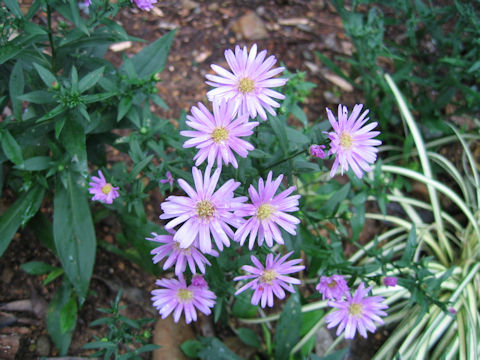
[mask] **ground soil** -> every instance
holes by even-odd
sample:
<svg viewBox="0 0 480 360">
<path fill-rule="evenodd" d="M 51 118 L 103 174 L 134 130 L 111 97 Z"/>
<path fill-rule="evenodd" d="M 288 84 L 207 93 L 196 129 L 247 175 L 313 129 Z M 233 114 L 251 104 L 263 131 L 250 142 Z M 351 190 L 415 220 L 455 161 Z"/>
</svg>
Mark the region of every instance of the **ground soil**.
<svg viewBox="0 0 480 360">
<path fill-rule="evenodd" d="M 307 79 L 317 85 L 304 107 L 309 119 L 315 121 L 325 117 L 325 106 L 336 106 L 335 95 L 342 91 L 342 101 L 350 106 L 361 100 L 361 94 L 354 91 L 348 92 L 324 77 L 326 71 L 315 55 L 316 50 L 333 59 L 338 55 L 349 56 L 352 47 L 345 35 L 338 15 L 328 1 L 319 0 L 263 1 L 246 0 L 230 1 L 159 1 L 155 11 L 144 12 L 135 8 L 125 9 L 115 19 L 121 23 L 129 34 L 152 42 L 173 28 L 177 31 L 162 79 L 158 86 L 159 94 L 169 106 L 170 110 L 155 109 L 161 116 L 168 119 L 177 119 L 183 109 L 187 111 L 199 101 L 204 101 L 206 91 L 205 74 L 210 72 L 210 63 L 225 65 L 224 51 L 238 44 L 250 46 L 255 42 L 260 49 L 266 49 L 291 71 L 305 71 Z M 37 358 L 44 343 L 46 328 L 44 319 L 46 308 L 60 282 L 56 281 L 42 287 L 43 276 L 29 276 L 19 268 L 21 264 L 30 261 L 43 261 L 54 266 L 59 265 L 58 260 L 37 238 L 35 233 L 28 227 L 18 232 L 0 262 L 0 304 L 4 305 L 19 300 L 30 300 L 30 308 L 26 307 L 21 311 L 10 311 L 0 310 L 0 319 L 7 315 L 15 317 L 16 321 L 0 328 L 0 337 L 17 338 L 19 347 L 14 358 L 27 360 Z M 82 345 L 93 340 L 94 336 L 102 336 L 101 328 L 89 327 L 89 323 L 99 317 L 98 307 L 108 307 L 120 286 L 127 290 L 122 302 L 128 306 L 127 315 L 134 318 L 145 317 L 156 317 L 149 303 L 149 293 L 154 286 L 155 278 L 134 264 L 108 252 L 99 247 L 97 252 L 94 274 L 91 284 L 91 294 L 80 311 L 77 326 L 69 353 L 73 356 L 86 356 L 92 352 L 80 349 Z M 252 11 L 259 16 L 268 34 L 266 38 L 254 40 L 243 38 L 235 24 L 238 19 Z M 115 242 L 114 224 L 110 220 L 97 224 L 97 235 L 100 241 Z M 139 51 L 144 44 L 134 43 L 121 52 L 129 56 Z M 57 356 L 58 352 L 50 341 L 47 348 L 42 348 L 42 356 Z M 363 351 L 367 345 L 362 343 L 355 359 L 368 358 L 369 351 Z M 120 53 L 111 52 L 106 56 L 118 65 L 121 58 Z M 150 211 L 151 220 L 156 222 L 159 205 L 154 204 L 157 208 Z M 49 216 L 49 204 L 45 202 L 43 211 Z M 8 352 L 0 353 L 0 357 L 7 356 Z"/>
</svg>

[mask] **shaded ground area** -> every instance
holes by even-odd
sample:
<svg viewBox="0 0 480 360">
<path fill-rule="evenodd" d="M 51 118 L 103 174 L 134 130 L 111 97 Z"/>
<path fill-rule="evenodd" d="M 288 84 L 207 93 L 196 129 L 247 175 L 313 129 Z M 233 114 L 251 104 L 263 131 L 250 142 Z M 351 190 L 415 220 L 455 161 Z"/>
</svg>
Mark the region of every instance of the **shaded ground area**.
<svg viewBox="0 0 480 360">
<path fill-rule="evenodd" d="M 301 1 L 288 0 L 266 1 L 241 0 L 235 1 L 184 1 L 160 1 L 155 10 L 148 13 L 133 9 L 125 9 L 115 19 L 121 23 L 129 34 L 146 40 L 148 44 L 176 27 L 177 32 L 161 82 L 158 86 L 159 93 L 171 110 L 154 109 L 164 118 L 177 119 L 183 109 L 187 111 L 199 101 L 203 101 L 208 87 L 204 82 L 211 63 L 225 66 L 224 51 L 238 44 L 250 46 L 255 42 L 260 49 L 266 49 L 291 71 L 305 71 L 307 80 L 317 84 L 304 107 L 310 121 L 325 117 L 325 106 L 334 107 L 340 100 L 337 94 L 342 94 L 341 102 L 350 105 L 361 100 L 361 96 L 334 77 L 326 77 L 327 72 L 313 53 L 319 51 L 332 59 L 337 55 L 349 56 L 352 47 L 344 36 L 340 18 L 329 3 L 323 0 Z M 58 280 L 42 287 L 43 276 L 29 276 L 19 268 L 22 263 L 35 260 L 58 266 L 59 262 L 44 245 L 37 240 L 36 233 L 27 228 L 17 234 L 0 262 L 0 318 L 3 322 L 0 328 L 0 358 L 33 359 L 39 356 L 54 356 L 59 355 L 46 335 L 45 315 L 48 303 L 59 284 Z M 129 305 L 126 314 L 132 318 L 147 317 L 157 317 L 150 304 L 149 293 L 154 286 L 154 277 L 141 270 L 138 266 L 99 248 L 91 288 L 91 294 L 79 313 L 78 323 L 69 354 L 84 357 L 92 352 L 80 349 L 82 345 L 93 340 L 93 335 L 102 336 L 101 328 L 92 328 L 87 325 L 100 316 L 97 307 L 108 307 L 120 287 L 125 288 L 125 295 L 121 303 Z M 108 219 L 97 225 L 97 238 L 110 242 L 115 242 L 115 222 Z M 107 56 L 116 64 L 120 63 L 122 53 L 129 56 L 139 51 L 144 43 L 121 44 L 121 51 L 111 51 Z M 212 323 L 201 320 L 196 326 L 196 333 L 206 335 L 212 331 Z M 13 310 L 4 307 L 17 300 L 26 300 Z M 49 205 L 44 203 L 44 213 L 50 214 Z M 159 204 L 156 209 L 150 209 L 150 214 L 158 212 Z M 153 215 L 151 221 L 158 220 Z"/>
</svg>

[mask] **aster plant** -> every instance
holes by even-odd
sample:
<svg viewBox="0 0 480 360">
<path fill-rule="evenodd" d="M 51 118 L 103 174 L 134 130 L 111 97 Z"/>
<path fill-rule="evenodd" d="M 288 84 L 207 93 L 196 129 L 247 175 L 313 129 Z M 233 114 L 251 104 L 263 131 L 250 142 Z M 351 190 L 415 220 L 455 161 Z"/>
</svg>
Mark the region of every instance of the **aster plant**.
<svg viewBox="0 0 480 360">
<path fill-rule="evenodd" d="M 282 256 L 278 253 L 274 258 L 272 253 L 267 254 L 265 266 L 252 254 L 251 259 L 254 266 L 244 265 L 241 269 L 251 274 L 236 277 L 233 281 L 251 280 L 236 291 L 235 296 L 248 289 L 254 289 L 251 302 L 254 306 L 259 304 L 263 308 L 267 305 L 272 308 L 274 304 L 274 296 L 280 299 L 285 299 L 285 290 L 291 293 L 295 292 L 293 285 L 301 284 L 300 280 L 287 275 L 306 269 L 304 265 L 297 265 L 303 260 L 297 259 L 286 261 L 294 252 L 290 252 Z"/>
<path fill-rule="evenodd" d="M 335 117 L 331 110 L 327 108 L 328 119 L 334 131 L 327 134 L 330 140 L 330 149 L 327 155 L 335 155 L 335 159 L 330 172 L 331 178 L 335 175 L 339 166 L 342 174 L 347 171 L 350 167 L 357 177 L 361 178 L 364 172 L 368 172 L 372 170 L 371 164 L 376 161 L 378 149 L 377 146 L 381 144 L 381 141 L 373 138 L 379 135 L 380 131 L 371 131 L 377 126 L 377 122 L 372 122 L 366 125 L 369 119 L 367 116 L 369 109 L 360 114 L 363 104 L 356 104 L 349 117 L 347 107 L 342 105 L 338 105 L 338 121 Z"/>
<path fill-rule="evenodd" d="M 156 285 L 162 288 L 152 290 L 152 298 L 153 306 L 157 308 L 163 320 L 173 312 L 174 321 L 178 323 L 183 311 L 185 318 L 185 322 L 188 324 L 193 321 L 197 321 L 197 310 L 206 315 L 211 314 L 211 309 L 215 304 L 216 295 L 206 286 L 202 283 L 200 286 L 192 284 L 187 286 L 184 278 L 181 274 L 178 279 L 161 279 L 156 281 Z"/>
<path fill-rule="evenodd" d="M 229 246 L 234 233 L 230 226 L 238 227 L 242 220 L 232 212 L 237 209 L 245 201 L 247 197 L 234 197 L 234 190 L 241 184 L 231 179 L 225 182 L 219 189 L 215 190 L 219 179 L 221 170 L 217 168 L 211 177 L 211 167 L 206 168 L 203 178 L 201 171 L 194 166 L 192 170 L 195 186 L 195 190 L 183 179 L 178 180 L 179 185 L 189 196 L 182 196 L 170 195 L 161 205 L 163 212 L 159 219 L 169 219 L 164 228 L 170 230 L 181 224 L 174 236 L 174 240 L 179 243 L 180 248 L 188 248 L 198 237 L 198 246 L 203 253 L 212 253 L 212 236 L 220 252 L 224 246 Z"/>
<path fill-rule="evenodd" d="M 237 44 L 234 52 L 229 49 L 225 51 L 225 57 L 231 71 L 212 63 L 211 67 L 218 75 L 210 74 L 205 75 L 207 79 L 206 83 L 215 88 L 207 92 L 207 96 L 210 101 L 230 100 L 239 103 L 239 115 L 248 114 L 253 120 L 258 114 L 262 120 L 267 120 L 267 112 L 274 116 L 276 115 L 275 109 L 281 106 L 275 99 L 283 100 L 285 96 L 279 92 L 271 89 L 282 86 L 288 81 L 284 78 L 272 78 L 284 71 L 284 67 L 272 68 L 276 62 L 276 58 L 272 55 L 265 59 L 267 52 L 268 51 L 264 50 L 257 54 L 257 45 L 254 43 L 249 52 L 245 46 L 242 50 Z"/>
<path fill-rule="evenodd" d="M 387 304 L 383 304 L 384 298 L 379 296 L 367 296 L 372 287 L 366 289 L 362 282 L 352 297 L 347 291 L 345 300 L 328 301 L 328 305 L 336 309 L 326 317 L 327 326 L 329 329 L 338 325 L 336 333 L 338 337 L 345 330 L 345 339 L 353 339 L 357 330 L 363 338 L 367 338 L 367 330 L 374 333 L 376 329 L 375 322 L 380 324 L 384 323 L 380 316 L 385 316 L 388 314 L 382 310 L 389 308 Z"/>
<path fill-rule="evenodd" d="M 251 251 L 256 239 L 260 247 L 265 241 L 268 246 L 272 247 L 274 241 L 280 244 L 284 243 L 279 226 L 292 235 L 296 235 L 296 227 L 300 220 L 287 212 L 293 212 L 298 210 L 298 200 L 301 195 L 290 195 L 297 187 L 291 186 L 277 195 L 275 195 L 283 179 L 283 175 L 280 175 L 272 182 L 273 172 L 270 171 L 265 182 L 261 177 L 258 182 L 258 192 L 252 184 L 248 190 L 252 204 L 244 204 L 234 213 L 240 217 L 251 217 L 239 227 L 235 233 L 235 241 L 239 241 L 242 246 L 249 235 L 249 248 Z"/>
<path fill-rule="evenodd" d="M 192 107 L 191 111 L 192 115 L 187 115 L 187 125 L 196 130 L 193 131 L 180 131 L 181 135 L 193 138 L 188 140 L 184 144 L 184 148 L 195 147 L 199 150 L 193 159 L 196 160 L 195 165 L 198 166 L 207 160 L 209 166 L 213 166 L 216 161 L 217 167 L 221 167 L 223 162 L 227 166 L 230 162 L 234 168 L 238 168 L 238 164 L 235 158 L 234 152 L 244 158 L 247 157 L 249 151 L 253 150 L 255 146 L 240 138 L 249 136 L 253 134 L 252 129 L 258 125 L 258 122 L 249 122 L 249 114 L 237 115 L 238 104 L 233 101 L 226 102 L 224 99 L 218 102 L 213 102 L 213 116 L 204 104 L 198 103 L 198 107 Z"/>
<path fill-rule="evenodd" d="M 176 231 L 172 231 L 172 235 L 159 235 L 155 233 L 152 233 L 153 238 L 148 238 L 146 239 L 155 242 L 162 243 L 162 245 L 157 247 L 150 252 L 153 256 L 152 262 L 155 264 L 166 258 L 162 269 L 165 270 L 175 265 L 175 275 L 179 276 L 184 273 L 187 265 L 192 273 L 196 273 L 196 267 L 201 273 L 205 273 L 205 265 L 211 266 L 208 260 L 196 246 L 197 241 L 194 241 L 188 248 L 180 248 L 179 243 L 175 241 L 173 235 Z M 218 253 L 214 250 L 212 250 L 209 255 L 218 256 Z"/>
<path fill-rule="evenodd" d="M 110 183 L 107 182 L 102 172 L 103 171 L 98 170 L 98 176 L 91 176 L 92 181 L 89 184 L 89 188 L 88 190 L 90 194 L 95 195 L 92 197 L 92 201 L 98 201 L 107 204 L 112 204 L 114 199 L 119 198 L 119 187 L 115 187 Z"/>
</svg>

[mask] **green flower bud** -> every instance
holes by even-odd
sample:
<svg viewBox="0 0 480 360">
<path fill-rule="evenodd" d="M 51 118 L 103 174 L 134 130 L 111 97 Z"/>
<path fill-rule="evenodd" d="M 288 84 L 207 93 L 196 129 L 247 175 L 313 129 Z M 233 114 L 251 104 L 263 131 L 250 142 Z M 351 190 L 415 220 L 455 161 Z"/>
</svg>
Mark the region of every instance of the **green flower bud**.
<svg viewBox="0 0 480 360">
<path fill-rule="evenodd" d="M 60 86 L 58 82 L 56 81 L 52 81 L 51 86 L 52 89 L 57 90 L 61 87 Z"/>
<path fill-rule="evenodd" d="M 148 129 L 144 126 L 142 126 L 139 131 L 140 131 L 140 133 L 144 135 L 148 133 Z"/>
</svg>

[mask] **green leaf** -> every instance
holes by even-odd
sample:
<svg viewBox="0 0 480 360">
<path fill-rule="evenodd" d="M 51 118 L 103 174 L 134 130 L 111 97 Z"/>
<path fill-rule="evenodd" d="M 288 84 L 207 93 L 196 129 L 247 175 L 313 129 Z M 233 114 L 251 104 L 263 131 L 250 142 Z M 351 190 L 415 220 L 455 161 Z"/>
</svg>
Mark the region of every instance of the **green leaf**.
<svg viewBox="0 0 480 360">
<path fill-rule="evenodd" d="M 319 209 L 321 213 L 325 214 L 325 217 L 330 217 L 334 216 L 338 209 L 340 205 L 347 197 L 351 187 L 350 183 L 346 183 L 327 200 L 320 209 Z"/>
<path fill-rule="evenodd" d="M 0 138 L 2 149 L 8 159 L 17 165 L 22 164 L 23 160 L 22 151 L 19 145 L 15 139 L 8 130 L 4 129 L 0 134 Z"/>
<path fill-rule="evenodd" d="M 232 308 L 232 312 L 233 316 L 240 318 L 250 318 L 254 317 L 257 313 L 257 307 L 251 304 L 251 297 L 248 293 L 244 292 L 235 297 L 235 302 Z"/>
<path fill-rule="evenodd" d="M 41 78 L 47 87 L 48 88 L 52 87 L 52 83 L 57 81 L 56 78 L 51 72 L 40 65 L 36 63 L 32 63 Z"/>
<path fill-rule="evenodd" d="M 181 350 L 185 353 L 186 356 L 192 358 L 196 358 L 198 357 L 198 353 L 203 347 L 201 343 L 197 340 L 187 340 L 180 345 Z"/>
<path fill-rule="evenodd" d="M 202 338 L 201 341 L 203 347 L 198 353 L 198 357 L 203 360 L 243 360 L 234 353 L 223 343 L 218 339 L 214 337 L 210 337 L 208 338 Z"/>
<path fill-rule="evenodd" d="M 64 270 L 60 268 L 56 268 L 55 270 L 51 271 L 43 281 L 42 284 L 42 286 L 46 286 L 47 285 L 56 279 L 60 276 L 64 274 Z"/>
<path fill-rule="evenodd" d="M 80 172 L 83 176 L 87 176 L 88 172 L 87 158 L 86 143 L 86 138 L 83 127 L 74 120 L 69 120 L 67 126 L 64 127 L 60 135 L 60 141 L 67 151 L 67 152 L 70 157 L 70 164 L 74 170 Z"/>
<path fill-rule="evenodd" d="M 156 94 L 152 94 L 151 97 L 151 98 L 155 104 L 166 110 L 169 110 L 169 108 L 167 104 L 165 102 L 160 96 Z"/>
<path fill-rule="evenodd" d="M 139 78 L 145 78 L 162 71 L 165 65 L 167 58 L 176 30 L 173 30 L 143 49 L 130 59 L 134 66 Z M 125 70 L 122 65 L 121 70 Z"/>
<path fill-rule="evenodd" d="M 308 120 L 306 115 L 302 109 L 296 104 L 294 104 L 291 109 L 291 113 L 300 121 L 301 121 L 304 127 L 307 127 L 308 125 Z"/>
<path fill-rule="evenodd" d="M 72 173 L 67 172 L 66 177 L 66 188 L 62 186 L 62 183 L 58 177 L 54 200 L 54 216 L 53 226 L 55 246 L 64 269 L 67 276 L 74 286 L 79 298 L 79 304 L 83 303 L 87 294 L 89 284 L 93 269 L 96 247 L 96 241 L 94 229 L 89 207 L 82 188 L 75 180 Z"/>
<path fill-rule="evenodd" d="M 83 95 L 81 98 L 82 102 L 85 104 L 86 104 L 103 101 L 115 95 L 115 93 L 113 92 L 108 92 L 106 93 L 102 93 Z"/>
<path fill-rule="evenodd" d="M 123 97 L 120 101 L 118 108 L 117 118 L 116 120 L 117 122 L 121 120 L 128 112 L 130 109 L 132 105 L 132 98 L 130 97 Z"/>
<path fill-rule="evenodd" d="M 285 122 L 283 118 L 282 119 L 282 120 L 277 116 L 273 117 L 270 117 L 269 121 L 268 122 L 276 135 L 279 141 L 280 146 L 284 155 L 288 155 L 289 142 L 287 136 Z"/>
<path fill-rule="evenodd" d="M 132 170 L 129 175 L 130 179 L 135 179 L 138 174 L 149 164 L 150 164 L 152 159 L 153 159 L 154 155 L 149 155 L 149 156 L 145 158 L 134 166 L 132 169 Z"/>
<path fill-rule="evenodd" d="M 309 360 L 340 360 L 344 359 L 347 354 L 349 350 L 348 346 L 347 348 L 342 349 L 334 352 L 328 355 L 320 357 L 314 354 L 311 354 Z"/>
<path fill-rule="evenodd" d="M 78 91 L 78 72 L 75 66 L 72 66 L 71 71 L 71 93 L 77 93 Z"/>
<path fill-rule="evenodd" d="M 4 0 L 4 2 L 8 9 L 13 13 L 16 18 L 23 18 L 23 12 L 22 14 L 19 4 L 20 3 L 16 0 Z"/>
<path fill-rule="evenodd" d="M 417 246 L 416 227 L 414 223 L 412 223 L 412 225 L 403 254 L 401 258 L 400 263 L 405 264 L 405 266 L 409 266 L 409 265 L 413 259 Z"/>
<path fill-rule="evenodd" d="M 243 342 L 248 345 L 256 348 L 260 348 L 261 345 L 257 335 L 254 331 L 248 328 L 241 328 L 237 329 L 237 334 L 242 342 Z"/>
<path fill-rule="evenodd" d="M 46 91 L 41 90 L 37 90 L 22 95 L 17 97 L 20 101 L 21 100 L 36 104 L 42 104 L 52 103 L 56 102 L 52 94 Z"/>
<path fill-rule="evenodd" d="M 24 81 L 23 68 L 21 60 L 18 60 L 15 64 L 10 75 L 9 84 L 9 92 L 15 118 L 18 122 L 22 120 L 22 102 L 18 97 L 23 94 L 24 88 Z"/>
<path fill-rule="evenodd" d="M 48 112 L 43 116 L 41 117 L 36 121 L 37 123 L 48 120 L 57 116 L 64 112 L 66 110 L 64 106 L 62 105 L 58 105 L 53 109 Z"/>
<path fill-rule="evenodd" d="M 284 308 L 277 324 L 277 327 L 274 339 L 275 347 L 275 359 L 278 360 L 288 359 L 291 350 L 295 345 L 299 337 L 301 328 L 302 316 L 299 295 L 295 293 L 290 295 L 290 297 Z"/>
<path fill-rule="evenodd" d="M 79 89 L 80 93 L 82 93 L 94 86 L 101 78 L 103 75 L 104 70 L 104 66 L 101 67 L 89 73 L 82 78 L 79 83 Z"/>
<path fill-rule="evenodd" d="M 78 28 L 88 36 L 90 35 L 85 23 L 85 22 L 81 16 L 80 17 L 78 2 L 77 0 L 71 0 L 69 1 L 70 5 L 70 9 L 73 21 L 76 27 Z"/>
<path fill-rule="evenodd" d="M 83 345 L 82 348 L 85 349 L 94 349 L 98 348 L 109 349 L 114 349 L 118 346 L 116 343 L 109 341 L 98 341 L 94 342 L 91 342 Z"/>
<path fill-rule="evenodd" d="M 77 314 L 72 314 L 74 317 L 72 322 L 73 326 L 65 332 L 62 331 L 61 326 L 61 312 L 63 308 L 70 300 L 74 295 L 72 291 L 71 285 L 64 281 L 61 286 L 57 290 L 52 300 L 49 304 L 46 317 L 47 329 L 50 336 L 58 349 L 60 357 L 66 355 L 70 344 L 77 317 Z"/>
<path fill-rule="evenodd" d="M 22 270 L 31 275 L 41 275 L 56 269 L 56 268 L 50 265 L 40 261 L 32 261 L 25 263 L 20 266 Z"/>
<path fill-rule="evenodd" d="M 71 330 L 73 330 L 76 322 L 77 316 L 78 311 L 77 304 L 75 297 L 71 297 L 62 307 L 60 313 L 60 329 L 63 334 Z"/>
<path fill-rule="evenodd" d="M 37 156 L 25 160 L 22 164 L 15 166 L 13 166 L 17 169 L 31 171 L 40 171 L 48 169 L 51 165 L 51 158 L 47 156 Z"/>
<path fill-rule="evenodd" d="M 3 254 L 17 230 L 20 226 L 26 224 L 28 221 L 39 209 L 44 196 L 44 189 L 41 185 L 36 185 L 27 192 L 22 194 L 15 203 L 8 208 L 4 213 L 0 215 L 0 256 Z"/>
</svg>

